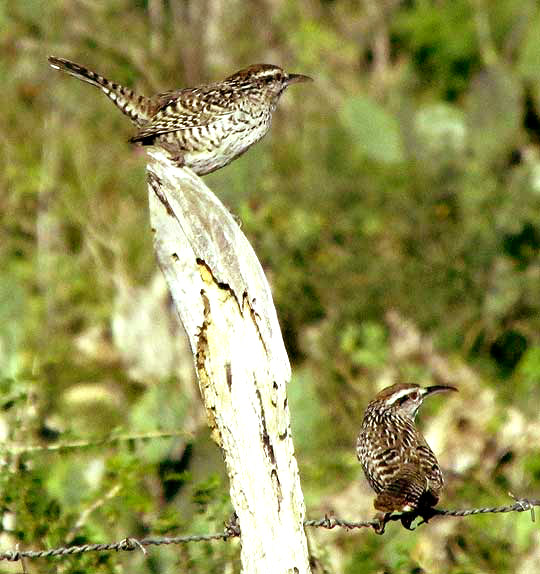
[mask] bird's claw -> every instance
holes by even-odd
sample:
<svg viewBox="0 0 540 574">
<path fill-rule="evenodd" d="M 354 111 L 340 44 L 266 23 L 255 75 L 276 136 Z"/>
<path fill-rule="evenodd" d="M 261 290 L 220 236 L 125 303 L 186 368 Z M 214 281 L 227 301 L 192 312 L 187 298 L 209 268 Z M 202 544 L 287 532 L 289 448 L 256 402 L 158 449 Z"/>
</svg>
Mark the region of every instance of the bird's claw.
<svg viewBox="0 0 540 574">
<path fill-rule="evenodd" d="M 410 531 L 413 531 L 417 528 L 411 526 L 413 521 L 414 521 L 417 516 L 417 514 L 413 513 L 406 513 L 401 516 L 401 523 L 404 528 Z"/>
<path fill-rule="evenodd" d="M 377 513 L 374 518 L 374 524 L 372 525 L 373 529 L 376 534 L 380 535 L 384 534 L 386 524 L 389 520 L 391 513 Z"/>
<path fill-rule="evenodd" d="M 382 535 L 385 531 L 386 524 L 391 521 L 400 520 L 403 527 L 410 531 L 414 531 L 416 527 L 411 527 L 412 523 L 419 515 L 414 512 L 407 512 L 392 515 L 391 511 L 386 513 L 378 513 L 375 515 L 372 527 L 376 534 Z"/>
</svg>

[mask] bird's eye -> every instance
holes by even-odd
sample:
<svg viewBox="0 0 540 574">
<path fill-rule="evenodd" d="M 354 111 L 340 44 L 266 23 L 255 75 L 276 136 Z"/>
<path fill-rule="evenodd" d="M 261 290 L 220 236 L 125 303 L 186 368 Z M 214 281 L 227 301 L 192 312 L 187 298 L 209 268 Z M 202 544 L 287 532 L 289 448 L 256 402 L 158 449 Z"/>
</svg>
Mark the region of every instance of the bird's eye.
<svg viewBox="0 0 540 574">
<path fill-rule="evenodd" d="M 417 392 L 415 392 L 410 394 L 410 398 L 414 401 L 418 401 L 420 397 L 420 394 Z"/>
</svg>

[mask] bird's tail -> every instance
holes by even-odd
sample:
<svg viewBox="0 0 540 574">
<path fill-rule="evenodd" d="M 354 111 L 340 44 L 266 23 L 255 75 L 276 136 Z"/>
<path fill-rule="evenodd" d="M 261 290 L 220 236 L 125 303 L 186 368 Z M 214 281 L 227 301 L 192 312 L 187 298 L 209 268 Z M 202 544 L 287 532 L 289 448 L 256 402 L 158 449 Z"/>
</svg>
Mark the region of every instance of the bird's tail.
<svg viewBox="0 0 540 574">
<path fill-rule="evenodd" d="M 151 99 L 141 95 L 136 94 L 130 89 L 110 81 L 98 74 L 78 64 L 66 59 L 50 56 L 48 59 L 50 66 L 55 69 L 62 71 L 97 87 L 107 95 L 121 111 L 131 119 L 136 125 L 141 126 L 145 124 L 154 113 L 155 104 Z"/>
<path fill-rule="evenodd" d="M 416 510 L 420 507 L 429 507 L 434 506 L 438 501 L 438 495 L 430 489 L 429 483 L 425 475 L 413 464 L 406 464 L 403 467 L 388 486 L 378 495 L 374 503 L 375 508 L 383 512 L 399 512 Z"/>
</svg>

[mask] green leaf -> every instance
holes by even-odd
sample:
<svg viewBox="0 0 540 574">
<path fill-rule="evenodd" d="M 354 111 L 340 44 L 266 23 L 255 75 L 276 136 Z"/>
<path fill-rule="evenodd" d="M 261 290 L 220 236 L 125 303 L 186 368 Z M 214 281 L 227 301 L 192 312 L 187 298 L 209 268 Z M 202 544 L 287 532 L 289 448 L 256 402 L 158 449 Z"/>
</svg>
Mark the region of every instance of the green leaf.
<svg viewBox="0 0 540 574">
<path fill-rule="evenodd" d="M 366 96 L 353 96 L 347 100 L 341 110 L 341 120 L 351 136 L 357 152 L 367 158 L 385 163 L 395 163 L 402 162 L 404 158 L 400 129 L 397 119 L 377 102 Z"/>
<path fill-rule="evenodd" d="M 540 35 L 537 33 L 540 26 L 540 17 L 537 17 L 528 28 L 528 32 L 521 51 L 518 62 L 518 72 L 526 79 L 535 82 L 540 81 Z"/>
<path fill-rule="evenodd" d="M 477 157 L 487 162 L 491 162 L 507 155 L 517 143 L 523 113 L 522 104 L 523 99 L 521 87 L 513 75 L 504 66 L 500 65 L 482 70 L 472 81 L 467 100 L 467 117 L 470 130 L 470 143 Z"/>
<path fill-rule="evenodd" d="M 441 102 L 427 105 L 417 112 L 415 119 L 415 130 L 423 145 L 423 151 L 428 150 L 433 155 L 450 152 L 455 153 L 463 152 L 466 144 L 467 131 L 463 111 L 456 106 Z"/>
</svg>

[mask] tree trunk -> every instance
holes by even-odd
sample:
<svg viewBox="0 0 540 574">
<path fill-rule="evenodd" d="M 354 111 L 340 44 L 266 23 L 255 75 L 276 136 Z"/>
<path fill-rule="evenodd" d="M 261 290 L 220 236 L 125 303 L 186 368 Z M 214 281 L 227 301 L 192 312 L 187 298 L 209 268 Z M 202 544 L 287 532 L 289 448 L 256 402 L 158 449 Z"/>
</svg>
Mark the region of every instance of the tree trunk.
<svg viewBox="0 0 540 574">
<path fill-rule="evenodd" d="M 155 248 L 160 266 L 165 275 L 178 313 L 190 341 L 201 392 L 214 438 L 222 449 L 230 481 L 231 500 L 238 516 L 241 532 L 241 559 L 244 574 L 302 574 L 310 572 L 303 522 L 305 509 L 293 446 L 285 386 L 290 378 L 290 367 L 268 283 L 256 255 L 231 215 L 198 176 L 189 170 L 174 167 L 160 150 L 151 150 L 148 169 L 150 215 Z"/>
</svg>

